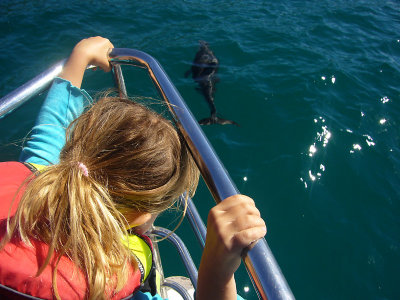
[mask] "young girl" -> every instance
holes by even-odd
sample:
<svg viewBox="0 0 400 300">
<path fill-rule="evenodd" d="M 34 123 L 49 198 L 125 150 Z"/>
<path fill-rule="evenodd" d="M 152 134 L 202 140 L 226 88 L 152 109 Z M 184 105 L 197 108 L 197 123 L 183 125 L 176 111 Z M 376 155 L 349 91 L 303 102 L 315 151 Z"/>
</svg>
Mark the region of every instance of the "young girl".
<svg viewBox="0 0 400 300">
<path fill-rule="evenodd" d="M 143 290 L 144 283 L 148 280 L 152 261 L 151 243 L 144 234 L 150 227 L 158 214 L 170 207 L 182 193 L 194 194 L 199 174 L 182 137 L 168 120 L 140 104 L 120 98 L 107 97 L 90 106 L 91 97 L 80 88 L 87 65 L 92 64 L 108 72 L 111 68 L 108 55 L 113 46 L 108 40 L 98 36 L 80 41 L 73 50 L 59 78 L 55 79 L 41 110 L 26 146 L 21 153 L 21 162 L 0 162 L 0 284 L 26 294 L 47 299 L 121 299 L 134 293 L 133 299 L 152 299 L 151 295 Z M 252 199 L 242 195 L 228 197 L 209 212 L 206 243 L 199 270 L 196 299 L 237 299 L 233 274 L 241 263 L 240 254 L 244 248 L 265 235 L 266 227 Z"/>
</svg>

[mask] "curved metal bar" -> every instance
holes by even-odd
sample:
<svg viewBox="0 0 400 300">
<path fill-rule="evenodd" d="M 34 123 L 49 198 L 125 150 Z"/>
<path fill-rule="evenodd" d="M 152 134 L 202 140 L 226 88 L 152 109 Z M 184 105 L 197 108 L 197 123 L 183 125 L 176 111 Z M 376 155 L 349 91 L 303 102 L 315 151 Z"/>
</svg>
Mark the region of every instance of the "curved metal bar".
<svg viewBox="0 0 400 300">
<path fill-rule="evenodd" d="M 113 76 L 114 78 L 115 84 L 118 88 L 119 92 L 119 96 L 122 98 L 128 98 L 126 89 L 125 82 L 121 68 L 121 66 L 119 65 L 114 65 L 112 69 Z"/>
<path fill-rule="evenodd" d="M 178 252 L 183 262 L 188 273 L 190 279 L 195 289 L 197 288 L 197 280 L 198 274 L 197 269 L 194 263 L 188 250 L 183 242 L 179 237 L 179 236 L 167 229 L 160 227 L 154 227 L 151 232 L 151 234 L 158 236 L 162 238 L 165 238 L 174 245 Z"/>
<path fill-rule="evenodd" d="M 185 300 L 193 300 L 193 299 L 186 289 L 178 283 L 174 281 L 166 279 L 162 285 L 168 287 L 169 287 L 174 290 Z"/>
<path fill-rule="evenodd" d="M 206 227 L 199 214 L 196 207 L 193 202 L 193 201 L 189 196 L 188 199 L 188 203 L 186 217 L 188 220 L 202 249 L 204 249 L 206 236 Z M 180 196 L 183 197 L 185 196 Z"/>
<path fill-rule="evenodd" d="M 121 48 L 114 48 L 110 55 L 114 64 L 130 64 L 147 68 L 150 76 L 154 84 L 169 107 L 177 122 L 178 127 L 183 134 L 202 175 L 216 202 L 219 202 L 228 197 L 240 193 L 233 182 L 225 168 L 219 159 L 196 120 L 171 81 L 159 63 L 154 58 L 147 54 L 138 50 Z M 265 239 L 256 242 L 244 255 L 243 260 L 260 296 L 264 299 L 274 300 L 277 299 L 295 299 Z"/>
<path fill-rule="evenodd" d="M 16 108 L 20 106 L 28 100 L 33 96 L 39 93 L 47 88 L 55 77 L 61 73 L 64 64 L 66 60 L 63 60 L 47 70 L 41 73 L 23 85 L 8 94 L 0 99 L 0 117 L 2 117 Z"/>
</svg>

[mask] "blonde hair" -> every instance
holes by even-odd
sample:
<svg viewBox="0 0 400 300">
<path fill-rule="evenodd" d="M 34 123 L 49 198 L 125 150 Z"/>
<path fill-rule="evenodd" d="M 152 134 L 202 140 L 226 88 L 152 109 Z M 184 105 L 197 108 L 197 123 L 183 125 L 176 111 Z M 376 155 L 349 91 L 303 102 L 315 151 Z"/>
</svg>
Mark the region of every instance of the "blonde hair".
<svg viewBox="0 0 400 300">
<path fill-rule="evenodd" d="M 106 298 L 122 289 L 128 280 L 129 272 L 129 263 L 136 267 L 132 254 L 122 242 L 122 236 L 127 234 L 127 221 L 124 216 L 132 212 L 160 213 L 172 205 L 182 193 L 193 194 L 197 186 L 199 173 L 184 142 L 183 138 L 169 121 L 141 104 L 120 98 L 107 97 L 100 100 L 71 124 L 67 131 L 67 141 L 60 154 L 60 163 L 49 167 L 46 171 L 29 182 L 19 204 L 16 214 L 10 221 L 6 237 L 0 242 L 0 247 L 4 247 L 14 234 L 18 233 L 22 241 L 29 244 L 31 237 L 40 240 L 49 245 L 49 251 L 45 261 L 38 271 L 38 276 L 49 263 L 52 256 L 56 254 L 58 258 L 66 254 L 87 276 L 89 298 L 94 299 Z M 55 270 L 53 278 L 54 295 L 59 299 Z M 88 176 L 79 168 L 79 162 L 88 168 Z"/>
</svg>

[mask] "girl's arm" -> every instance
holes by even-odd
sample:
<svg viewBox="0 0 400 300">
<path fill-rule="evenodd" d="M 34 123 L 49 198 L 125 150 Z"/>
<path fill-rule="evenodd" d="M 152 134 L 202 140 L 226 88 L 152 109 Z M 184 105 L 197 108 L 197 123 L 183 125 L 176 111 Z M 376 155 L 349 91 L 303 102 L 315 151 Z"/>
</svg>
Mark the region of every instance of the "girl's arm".
<svg viewBox="0 0 400 300">
<path fill-rule="evenodd" d="M 93 37 L 80 41 L 74 48 L 61 73 L 60 78 L 55 79 L 41 108 L 35 124 L 23 149 L 20 156 L 20 161 L 44 165 L 56 164 L 59 160 L 59 154 L 65 143 L 65 130 L 73 120 L 80 116 L 84 109 L 91 101 L 91 97 L 83 90 L 79 89 L 87 65 L 90 64 L 96 65 L 106 71 L 110 71 L 110 65 L 108 61 L 108 52 L 113 46 L 108 39 L 100 37 Z"/>
<path fill-rule="evenodd" d="M 241 252 L 253 242 L 263 237 L 266 233 L 266 226 L 253 200 L 247 196 L 241 195 L 235 195 L 226 199 L 211 209 L 208 217 L 206 242 L 200 265 L 196 295 L 196 300 L 208 299 L 229 300 L 237 299 L 236 286 L 234 278 L 234 274 L 241 262 Z"/>
<path fill-rule="evenodd" d="M 88 65 L 94 65 L 102 69 L 107 72 L 110 71 L 111 67 L 109 63 L 109 59 L 108 55 L 112 48 L 114 48 L 113 44 L 107 39 L 102 37 L 97 36 L 86 39 L 81 40 L 74 48 L 68 60 L 64 66 L 63 70 L 59 77 L 63 78 L 71 82 L 76 87 L 80 88 L 85 70 Z"/>
</svg>

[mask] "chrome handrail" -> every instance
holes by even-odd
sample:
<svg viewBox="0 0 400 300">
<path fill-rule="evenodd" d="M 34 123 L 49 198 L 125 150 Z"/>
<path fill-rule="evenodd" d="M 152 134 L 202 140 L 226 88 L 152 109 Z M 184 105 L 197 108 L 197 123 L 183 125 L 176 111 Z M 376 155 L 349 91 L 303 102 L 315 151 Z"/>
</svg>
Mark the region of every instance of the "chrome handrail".
<svg viewBox="0 0 400 300">
<path fill-rule="evenodd" d="M 110 55 L 113 65 L 131 65 L 146 68 L 155 86 L 165 101 L 176 120 L 179 129 L 183 134 L 204 179 L 209 189 L 217 203 L 228 197 L 239 193 L 239 192 L 196 120 L 171 81 L 159 63 L 151 56 L 143 52 L 134 49 L 114 48 Z M 265 239 L 261 239 L 243 254 L 243 261 L 259 295 L 263 299 L 295 299 Z M 0 99 L 0 117 L 14 109 L 36 94 L 45 89 L 56 76 L 61 72 L 64 60 L 4 97 Z"/>
<path fill-rule="evenodd" d="M 128 98 L 125 82 L 123 75 L 122 70 L 120 65 L 114 65 L 112 69 L 112 70 L 114 77 L 115 85 L 118 89 L 119 92 L 119 96 L 122 98 Z"/>
<path fill-rule="evenodd" d="M 197 288 L 197 282 L 198 274 L 197 269 L 191 257 L 190 253 L 185 245 L 178 235 L 165 228 L 161 227 L 154 226 L 150 233 L 157 236 L 162 238 L 166 238 L 177 250 L 180 256 L 191 281 L 195 289 Z"/>
<path fill-rule="evenodd" d="M 174 281 L 167 279 L 166 279 L 163 284 L 162 286 L 169 287 L 176 291 L 182 298 L 184 300 L 193 300 L 193 299 L 186 289 L 186 288 L 182 286 L 178 283 Z"/>
<path fill-rule="evenodd" d="M 198 212 L 196 207 L 193 202 L 193 201 L 189 196 L 188 198 L 188 202 L 186 215 L 185 215 L 188 220 L 197 239 L 202 249 L 204 249 L 206 236 L 206 230 L 207 230 L 205 225 L 201 218 L 200 214 Z M 180 198 L 184 197 L 186 196 L 180 196 L 182 197 Z M 185 200 L 180 200 L 183 201 Z"/>
<path fill-rule="evenodd" d="M 53 79 L 61 73 L 64 64 L 66 60 L 62 60 L 50 68 L 43 72 L 38 75 L 29 81 L 0 99 L 0 118 L 23 104 L 33 96 L 38 94 L 47 88 L 51 83 Z"/>
<path fill-rule="evenodd" d="M 212 195 L 217 203 L 228 197 L 239 193 L 239 192 L 199 125 L 184 101 L 168 76 L 156 59 L 146 53 L 135 49 L 119 48 L 114 48 L 110 55 L 113 64 L 120 64 L 133 65 L 146 68 L 155 86 L 162 97 L 166 102 L 177 123 L 179 129 L 183 135 L 189 147 L 203 177 Z M 274 300 L 277 299 L 294 299 L 294 296 L 281 271 L 265 239 L 261 239 L 244 252 L 243 256 L 243 260 L 247 270 L 250 275 L 258 293 L 264 299 Z"/>
</svg>

